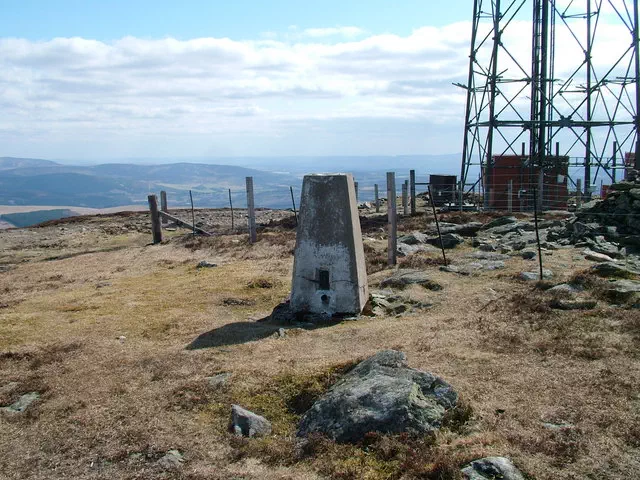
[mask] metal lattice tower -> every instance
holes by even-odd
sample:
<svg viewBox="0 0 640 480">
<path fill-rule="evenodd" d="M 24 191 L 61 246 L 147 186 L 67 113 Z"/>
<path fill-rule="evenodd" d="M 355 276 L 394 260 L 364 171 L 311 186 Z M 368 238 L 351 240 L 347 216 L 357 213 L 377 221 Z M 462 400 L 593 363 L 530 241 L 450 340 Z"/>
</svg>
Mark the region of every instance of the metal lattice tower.
<svg viewBox="0 0 640 480">
<path fill-rule="evenodd" d="M 485 176 L 483 184 L 491 186 L 491 167 L 495 155 L 521 155 L 525 164 L 542 166 L 547 156 L 568 156 L 574 172 L 578 166 L 584 175 L 584 192 L 588 197 L 593 179 L 605 176 L 614 181 L 627 153 L 635 153 L 635 169 L 640 167 L 640 119 L 638 115 L 640 108 L 640 50 L 638 38 L 638 0 L 474 0 L 470 58 L 467 85 L 461 85 L 467 92 L 461 179 L 464 185 L 470 186 L 474 182 L 468 177 L 471 165 L 480 166 Z"/>
</svg>

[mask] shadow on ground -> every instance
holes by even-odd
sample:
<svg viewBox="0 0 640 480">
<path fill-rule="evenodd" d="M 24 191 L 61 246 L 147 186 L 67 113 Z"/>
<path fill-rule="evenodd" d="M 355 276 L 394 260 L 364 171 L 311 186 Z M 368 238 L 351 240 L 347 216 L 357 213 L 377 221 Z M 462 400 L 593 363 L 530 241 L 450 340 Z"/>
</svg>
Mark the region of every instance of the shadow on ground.
<svg viewBox="0 0 640 480">
<path fill-rule="evenodd" d="M 215 347 L 241 344 L 266 338 L 278 332 L 279 328 L 284 328 L 279 326 L 257 322 L 236 322 L 211 330 L 200 335 L 189 344 L 186 348 L 192 350 Z"/>
<path fill-rule="evenodd" d="M 186 346 L 186 350 L 194 350 L 208 348 L 241 344 L 266 338 L 275 334 L 281 329 L 285 330 L 296 328 L 310 330 L 318 328 L 324 328 L 336 325 L 344 321 L 344 317 L 328 318 L 314 318 L 314 322 L 297 321 L 291 317 L 287 305 L 282 304 L 275 308 L 273 314 L 253 322 L 247 321 L 228 324 L 201 334 Z"/>
</svg>

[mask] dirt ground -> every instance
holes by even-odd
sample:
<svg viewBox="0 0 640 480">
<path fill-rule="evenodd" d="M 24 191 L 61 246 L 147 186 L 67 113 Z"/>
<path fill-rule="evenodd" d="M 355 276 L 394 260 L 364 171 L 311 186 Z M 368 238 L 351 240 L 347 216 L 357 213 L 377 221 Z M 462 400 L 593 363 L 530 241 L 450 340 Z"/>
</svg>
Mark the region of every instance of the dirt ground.
<svg viewBox="0 0 640 480">
<path fill-rule="evenodd" d="M 0 478 L 14 479 L 119 479 L 178 478 L 183 479 L 454 478 L 460 465 L 485 455 L 508 456 L 531 479 L 640 479 L 640 313 L 599 301 L 594 310 L 564 311 L 550 308 L 551 294 L 515 278 L 519 271 L 535 271 L 536 264 L 515 256 L 506 262 L 506 269 L 463 276 L 439 270 L 437 253 L 400 261 L 426 270 L 444 288 L 437 292 L 414 286 L 404 293 L 433 307 L 401 316 L 363 318 L 313 330 L 292 329 L 282 338 L 261 322 L 289 293 L 295 235 L 289 212 L 266 212 L 258 221 L 272 226 L 261 229 L 258 242 L 250 246 L 244 233 L 230 231 L 230 220 L 225 211 L 198 212 L 200 221 L 226 234 L 196 239 L 184 230 L 169 231 L 163 244 L 152 246 L 147 216 L 139 213 L 74 218 L 41 227 L 0 231 L 0 406 L 11 404 L 23 394 L 35 391 L 42 395 L 24 414 L 0 415 Z M 319 393 L 342 367 L 388 347 L 405 351 L 411 366 L 440 375 L 458 391 L 470 411 L 455 428 L 446 428 L 427 444 L 399 439 L 377 439 L 371 444 L 343 446 L 320 442 L 314 452 L 296 452 L 295 423 L 301 412 L 290 400 Z M 232 402 L 237 402 L 274 422 L 274 434 L 270 439 L 238 441 L 226 431 Z M 392 271 L 384 266 L 386 239 L 384 217 L 362 221 L 372 289 Z M 591 265 L 576 248 L 544 252 L 544 265 L 555 273 L 554 284 L 570 278 Z M 423 215 L 400 220 L 400 230 L 421 229 L 429 220 Z M 206 348 L 185 348 L 208 331 L 217 339 Z M 468 243 L 447 253 L 453 262 L 460 261 L 474 249 Z M 184 461 L 173 467 L 161 460 L 169 450 L 178 450 Z M 211 386 L 207 378 L 222 372 L 231 374 L 225 386 Z M 202 259 L 218 264 L 213 268 L 195 268 Z"/>
</svg>

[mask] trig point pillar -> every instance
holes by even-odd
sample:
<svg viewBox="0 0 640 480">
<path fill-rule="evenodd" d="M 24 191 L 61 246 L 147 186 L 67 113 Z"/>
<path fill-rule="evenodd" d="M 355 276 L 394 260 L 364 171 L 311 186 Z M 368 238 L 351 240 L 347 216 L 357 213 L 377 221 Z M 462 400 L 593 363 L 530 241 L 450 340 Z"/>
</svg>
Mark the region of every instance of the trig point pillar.
<svg viewBox="0 0 640 480">
<path fill-rule="evenodd" d="M 364 253 L 353 178 L 351 174 L 315 174 L 304 176 L 294 259 L 291 300 L 291 308 L 294 313 L 349 314 L 359 314 L 368 300 L 368 291 Z"/>
</svg>

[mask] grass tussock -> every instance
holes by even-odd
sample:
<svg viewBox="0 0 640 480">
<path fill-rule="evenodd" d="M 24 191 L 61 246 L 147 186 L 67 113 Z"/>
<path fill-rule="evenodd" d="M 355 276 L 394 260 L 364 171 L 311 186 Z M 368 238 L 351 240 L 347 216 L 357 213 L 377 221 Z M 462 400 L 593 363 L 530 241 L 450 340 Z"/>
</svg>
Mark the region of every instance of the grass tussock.
<svg viewBox="0 0 640 480">
<path fill-rule="evenodd" d="M 384 270 L 388 267 L 388 260 L 386 251 L 379 251 L 373 246 L 367 243 L 364 243 L 364 249 L 366 269 L 367 273 L 372 274 Z"/>
<path fill-rule="evenodd" d="M 251 280 L 247 284 L 247 288 L 252 289 L 271 289 L 279 285 L 281 283 L 277 280 L 272 278 L 260 276 Z"/>
<path fill-rule="evenodd" d="M 444 265 L 444 261 L 442 257 L 437 257 L 429 256 L 429 254 L 419 252 L 399 259 L 399 264 L 402 268 L 419 269 L 421 270 L 430 268 L 437 267 Z"/>
</svg>

